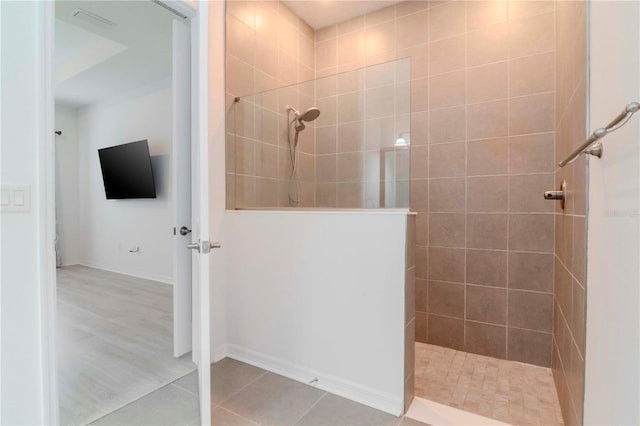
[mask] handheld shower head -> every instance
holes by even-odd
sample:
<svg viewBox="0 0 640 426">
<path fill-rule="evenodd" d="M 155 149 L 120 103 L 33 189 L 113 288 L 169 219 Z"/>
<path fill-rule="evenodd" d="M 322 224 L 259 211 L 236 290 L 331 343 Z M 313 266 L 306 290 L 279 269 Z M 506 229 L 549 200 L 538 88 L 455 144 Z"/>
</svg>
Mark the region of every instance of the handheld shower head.
<svg viewBox="0 0 640 426">
<path fill-rule="evenodd" d="M 320 114 L 320 110 L 319 109 L 315 107 L 311 107 L 306 111 L 302 114 L 296 113 L 296 117 L 298 121 L 306 121 L 308 122 L 313 121 L 318 118 Z"/>
<path fill-rule="evenodd" d="M 320 110 L 316 107 L 312 107 L 307 110 L 302 114 L 294 108 L 288 107 L 287 112 L 294 112 L 294 118 L 292 122 L 296 131 L 302 131 L 306 127 L 304 123 L 305 121 L 308 122 L 313 121 L 318 118 L 320 114 Z"/>
</svg>

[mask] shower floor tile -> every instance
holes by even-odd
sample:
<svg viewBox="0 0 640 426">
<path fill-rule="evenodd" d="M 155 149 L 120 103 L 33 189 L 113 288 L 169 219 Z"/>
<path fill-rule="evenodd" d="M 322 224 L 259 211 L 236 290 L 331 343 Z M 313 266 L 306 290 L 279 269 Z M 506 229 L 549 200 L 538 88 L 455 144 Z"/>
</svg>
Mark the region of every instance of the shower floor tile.
<svg viewBox="0 0 640 426">
<path fill-rule="evenodd" d="M 564 425 L 552 375 L 551 369 L 473 354 L 428 344 L 416 343 L 415 388 L 415 395 L 419 397 L 515 425 Z"/>
</svg>

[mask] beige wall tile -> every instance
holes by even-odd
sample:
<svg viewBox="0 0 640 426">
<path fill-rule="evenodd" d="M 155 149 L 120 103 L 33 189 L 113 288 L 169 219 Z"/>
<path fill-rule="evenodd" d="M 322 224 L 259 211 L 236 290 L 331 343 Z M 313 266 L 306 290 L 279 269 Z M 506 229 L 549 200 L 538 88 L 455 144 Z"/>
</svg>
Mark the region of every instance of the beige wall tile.
<svg viewBox="0 0 640 426">
<path fill-rule="evenodd" d="M 441 178 L 437 179 L 429 179 L 429 188 L 428 211 L 433 212 L 460 212 L 465 211 L 465 178 Z M 426 209 L 421 211 L 427 211 Z"/>
<path fill-rule="evenodd" d="M 516 96 L 552 91 L 555 89 L 555 52 L 550 52 L 537 55 L 520 58 L 509 61 L 509 69 L 510 73 L 509 82 L 509 95 Z"/>
<path fill-rule="evenodd" d="M 351 122 L 361 122 L 364 118 L 364 103 L 365 97 L 363 92 L 352 92 L 346 94 L 338 95 L 337 100 L 337 120 L 339 124 Z"/>
<path fill-rule="evenodd" d="M 464 318 L 465 292 L 465 286 L 462 284 L 436 281 L 430 280 L 428 286 L 428 308 L 430 313 L 451 317 Z"/>
<path fill-rule="evenodd" d="M 429 177 L 429 146 L 412 146 L 410 150 L 410 161 L 411 179 L 421 179 Z"/>
<path fill-rule="evenodd" d="M 338 36 L 364 28 L 364 23 L 365 21 L 364 16 L 359 16 L 337 24 L 337 32 Z"/>
<path fill-rule="evenodd" d="M 509 173 L 527 173 L 550 172 L 554 170 L 554 133 L 541 134 L 513 137 L 509 138 Z"/>
<path fill-rule="evenodd" d="M 505 138 L 497 138 L 493 139 L 471 140 L 467 142 L 467 176 L 493 175 L 506 174 L 508 169 L 508 159 L 509 151 L 508 140 Z"/>
<path fill-rule="evenodd" d="M 426 343 L 428 338 L 427 327 L 427 314 L 424 312 L 417 312 L 416 315 L 416 334 L 415 334 L 417 342 L 422 342 Z"/>
<path fill-rule="evenodd" d="M 465 67 L 465 55 L 466 45 L 465 36 L 457 36 L 450 38 L 429 43 L 429 74 L 434 75 L 462 69 Z"/>
<path fill-rule="evenodd" d="M 428 144 L 429 124 L 428 115 L 427 111 L 416 113 L 412 113 L 410 120 L 410 132 L 411 144 L 414 146 L 420 146 Z"/>
<path fill-rule="evenodd" d="M 484 177 L 469 177 L 467 180 L 467 212 L 506 212 L 508 207 L 509 194 L 508 185 L 508 176 L 486 176 Z"/>
<path fill-rule="evenodd" d="M 395 22 L 389 21 L 377 25 L 365 28 L 365 54 L 367 58 L 373 58 L 388 53 L 393 52 L 396 48 L 396 29 Z"/>
<path fill-rule="evenodd" d="M 278 177 L 278 149 L 276 146 L 268 144 L 256 142 L 255 145 L 255 175 L 261 177 L 272 178 L 274 179 Z M 267 184 L 263 185 L 267 187 Z M 274 188 L 274 194 L 276 192 Z"/>
<path fill-rule="evenodd" d="M 439 280 L 451 282 L 464 282 L 465 254 L 465 249 L 451 248 L 429 247 L 429 278 L 432 280 Z"/>
<path fill-rule="evenodd" d="M 467 213 L 467 238 L 466 247 L 471 248 L 498 249 L 507 249 L 507 229 L 508 215 L 495 213 Z"/>
<path fill-rule="evenodd" d="M 235 18 L 230 16 L 226 20 L 228 37 L 227 49 L 227 53 L 237 58 L 250 65 L 255 65 L 256 38 L 256 33 L 254 29 Z"/>
<path fill-rule="evenodd" d="M 464 349 L 469 352 L 505 359 L 506 355 L 506 328 L 501 326 L 485 324 L 469 321 L 465 321 L 465 344 Z"/>
<path fill-rule="evenodd" d="M 254 93 L 254 79 L 255 69 L 250 65 L 231 56 L 228 56 L 226 65 L 227 79 L 227 92 L 237 96 L 244 96 Z"/>
<path fill-rule="evenodd" d="M 429 246 L 454 247 L 465 248 L 465 213 L 431 213 L 429 216 Z"/>
<path fill-rule="evenodd" d="M 509 267 L 508 282 L 509 288 L 528 290 L 543 292 L 553 292 L 553 287 L 554 265 L 553 254 L 548 254 L 517 252 L 509 252 Z"/>
<path fill-rule="evenodd" d="M 337 182 L 344 182 L 363 181 L 363 152 L 350 152 L 348 153 L 341 153 L 337 155 Z"/>
<path fill-rule="evenodd" d="M 466 290 L 466 319 L 470 320 L 502 325 L 506 325 L 507 294 L 507 290 L 502 288 L 489 287 L 472 285 L 467 285 Z"/>
<path fill-rule="evenodd" d="M 547 173 L 545 174 L 521 175 L 513 175 L 509 176 L 509 211 L 514 212 L 553 212 L 556 207 L 542 196 L 544 192 L 554 187 L 554 177 L 553 173 Z"/>
<path fill-rule="evenodd" d="M 509 0 L 509 19 L 523 18 L 553 12 L 554 10 L 555 3 L 543 0 L 542 1 L 530 0 L 523 1 L 521 0 Z"/>
<path fill-rule="evenodd" d="M 428 12 L 425 10 L 396 19 L 396 49 L 403 49 L 417 45 L 423 44 L 428 41 Z"/>
<path fill-rule="evenodd" d="M 464 105 L 466 101 L 466 72 L 463 70 L 450 73 L 442 74 L 430 77 L 428 93 L 429 101 L 429 108 L 433 109 Z"/>
<path fill-rule="evenodd" d="M 476 66 L 500 61 L 508 59 L 509 53 L 507 27 L 507 23 L 500 23 L 487 26 L 481 29 L 467 34 L 467 66 Z"/>
<path fill-rule="evenodd" d="M 466 255 L 466 282 L 474 284 L 498 287 L 505 287 L 507 282 L 507 251 L 502 251 L 468 249 Z"/>
<path fill-rule="evenodd" d="M 429 40 L 432 41 L 457 35 L 464 33 L 465 29 L 465 16 L 466 2 L 458 1 L 444 3 L 429 9 Z"/>
<path fill-rule="evenodd" d="M 316 157 L 316 180 L 318 183 L 322 183 L 337 182 L 337 155 L 320 155 Z"/>
<path fill-rule="evenodd" d="M 350 182 L 346 183 L 337 183 L 337 201 L 336 206 L 339 208 L 357 208 L 362 205 L 362 182 Z"/>
<path fill-rule="evenodd" d="M 336 185 L 332 184 L 318 183 L 316 186 L 316 203 L 317 207 L 325 207 L 332 208 L 336 207 Z"/>
<path fill-rule="evenodd" d="M 466 155 L 466 144 L 462 142 L 431 145 L 429 155 L 429 177 L 456 177 L 465 175 Z"/>
<path fill-rule="evenodd" d="M 367 119 L 371 119 L 394 116 L 395 112 L 394 104 L 391 100 L 395 99 L 395 86 L 384 86 L 365 90 L 365 115 Z"/>
<path fill-rule="evenodd" d="M 416 278 L 416 284 L 415 293 L 416 303 L 415 310 L 422 312 L 428 312 L 428 280 L 424 279 Z"/>
<path fill-rule="evenodd" d="M 508 328 L 508 338 L 507 359 L 545 367 L 551 366 L 551 334 L 515 328 Z"/>
<path fill-rule="evenodd" d="M 482 0 L 478 1 L 467 1 L 467 30 L 469 31 L 481 28 L 491 24 L 505 22 L 507 18 L 507 1 L 505 0 L 487 1 Z"/>
<path fill-rule="evenodd" d="M 279 203 L 278 202 L 278 181 L 274 179 L 271 179 L 256 177 L 256 206 L 261 207 L 277 207 Z"/>
<path fill-rule="evenodd" d="M 461 319 L 451 318 L 435 315 L 428 315 L 428 342 L 434 344 L 461 350 L 464 349 L 464 320 Z"/>
<path fill-rule="evenodd" d="M 415 179 L 410 181 L 410 205 L 411 211 L 420 212 L 424 212 L 429 211 L 429 180 L 425 179 Z"/>
<path fill-rule="evenodd" d="M 357 121 L 357 122 L 342 124 L 337 127 L 337 152 L 347 152 L 362 151 L 364 150 L 365 124 L 361 121 Z"/>
<path fill-rule="evenodd" d="M 445 109 L 433 110 L 429 112 L 429 124 L 428 128 L 429 136 L 428 140 L 430 144 L 459 141 L 464 140 L 466 136 L 466 130 L 463 124 L 466 123 L 466 107 L 455 107 Z"/>
<path fill-rule="evenodd" d="M 337 39 L 337 55 L 338 65 L 346 64 L 365 59 L 365 29 L 360 29 L 343 35 L 339 35 Z"/>
<path fill-rule="evenodd" d="M 509 129 L 510 135 L 550 132 L 554 130 L 554 94 L 550 91 L 549 93 L 537 94 L 510 99 L 509 104 L 510 111 L 509 116 Z"/>
<path fill-rule="evenodd" d="M 315 61 L 317 69 L 322 69 L 331 68 L 337 66 L 337 42 L 335 38 L 331 38 L 326 40 L 315 43 Z"/>
<path fill-rule="evenodd" d="M 410 93 L 411 95 L 411 112 L 415 113 L 422 111 L 426 111 L 429 107 L 428 101 L 429 101 L 428 91 L 429 85 L 429 78 L 421 78 L 423 79 L 412 80 L 411 83 Z"/>
<path fill-rule="evenodd" d="M 468 88 L 467 93 L 468 103 L 475 103 L 506 98 L 508 94 L 509 71 L 507 62 L 500 62 L 467 69 Z"/>
<path fill-rule="evenodd" d="M 467 106 L 467 114 L 468 118 L 467 127 L 467 134 L 469 139 L 479 139 L 506 136 L 508 132 L 508 102 L 504 100 L 476 104 Z"/>
<path fill-rule="evenodd" d="M 429 4 L 428 0 L 411 0 L 407 1 L 401 2 L 396 5 L 396 16 L 399 18 L 403 16 L 421 11 L 428 8 Z"/>
<path fill-rule="evenodd" d="M 382 148 L 388 148 L 393 146 L 398 136 L 398 135 L 395 131 L 395 121 L 393 117 L 387 117 L 385 118 L 366 120 L 365 125 L 365 144 L 366 150 L 376 150 Z"/>
<path fill-rule="evenodd" d="M 550 253 L 553 251 L 554 234 L 554 215 L 550 214 L 510 214 L 509 223 L 509 249 L 511 250 Z"/>
<path fill-rule="evenodd" d="M 555 37 L 554 16 L 552 12 L 547 14 L 514 20 L 509 21 L 509 45 L 510 57 L 513 58 L 532 55 L 552 51 L 555 49 Z"/>
<path fill-rule="evenodd" d="M 324 127 L 319 127 L 315 129 L 316 135 L 316 155 L 335 154 L 337 151 L 337 130 L 336 126 L 328 126 Z"/>
<path fill-rule="evenodd" d="M 365 24 L 368 26 L 377 25 L 377 24 L 395 19 L 395 5 L 392 5 L 365 15 Z"/>
<path fill-rule="evenodd" d="M 537 331 L 548 332 L 552 332 L 552 320 L 553 298 L 553 294 L 530 292 L 510 289 L 508 297 L 508 325 L 514 327 Z"/>
</svg>

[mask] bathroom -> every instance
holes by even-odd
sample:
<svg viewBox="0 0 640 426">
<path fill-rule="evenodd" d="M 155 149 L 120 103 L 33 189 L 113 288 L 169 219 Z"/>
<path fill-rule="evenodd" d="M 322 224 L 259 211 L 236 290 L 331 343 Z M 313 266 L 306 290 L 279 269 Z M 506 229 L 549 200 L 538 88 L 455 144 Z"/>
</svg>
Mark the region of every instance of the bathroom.
<svg viewBox="0 0 640 426">
<path fill-rule="evenodd" d="M 391 267 L 398 272 L 384 279 L 405 280 L 404 410 L 408 409 L 413 395 L 515 424 L 582 423 L 584 385 L 586 233 L 586 156 L 561 169 L 556 164 L 587 138 L 587 2 L 499 1 L 392 1 L 350 2 L 294 1 L 228 1 L 226 15 L 226 154 L 227 240 L 243 254 L 242 263 L 255 258 L 256 273 L 242 273 L 243 265 L 229 268 L 227 296 L 238 313 L 226 313 L 229 325 L 250 318 L 258 302 L 281 311 L 278 300 L 268 298 L 268 292 L 286 295 L 302 306 L 279 319 L 296 319 L 347 286 L 357 287 L 353 297 L 366 293 L 366 285 L 384 289 L 385 281 L 370 283 Z M 367 318 L 351 331 L 366 341 L 372 327 L 398 320 L 388 312 L 402 308 L 389 292 L 378 305 L 371 301 L 352 315 Z M 334 325 L 289 332 L 296 345 L 309 346 L 349 318 L 349 312 L 337 310 Z M 546 191 L 558 189 L 564 179 L 569 189 L 565 207 L 542 196 Z M 238 334 L 250 348 L 251 324 L 260 329 L 260 318 L 226 334 L 230 342 Z M 507 383 L 538 383 L 528 392 L 511 395 L 502 373 L 508 376 Z M 398 327 L 387 335 L 380 332 L 387 348 L 401 334 Z M 348 349 L 358 359 L 381 348 Z M 266 285 L 253 297 L 251 283 L 260 278 Z M 371 240 L 372 228 L 379 234 L 396 226 L 397 232 Z M 405 246 L 392 238 L 406 230 Z M 471 389 L 457 384 L 472 381 Z"/>
</svg>

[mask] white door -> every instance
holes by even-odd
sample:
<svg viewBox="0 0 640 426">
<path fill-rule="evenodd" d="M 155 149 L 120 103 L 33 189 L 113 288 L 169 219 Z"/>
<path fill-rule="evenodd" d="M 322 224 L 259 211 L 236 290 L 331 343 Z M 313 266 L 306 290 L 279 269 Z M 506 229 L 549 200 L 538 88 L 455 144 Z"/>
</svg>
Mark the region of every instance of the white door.
<svg viewBox="0 0 640 426">
<path fill-rule="evenodd" d="M 192 252 L 185 247 L 191 240 L 192 209 L 191 184 L 191 103 L 190 28 L 183 22 L 174 19 L 172 48 L 173 56 L 172 82 L 173 102 L 173 153 L 172 157 L 174 206 L 174 235 L 173 324 L 174 356 L 178 357 L 192 351 Z"/>
</svg>

